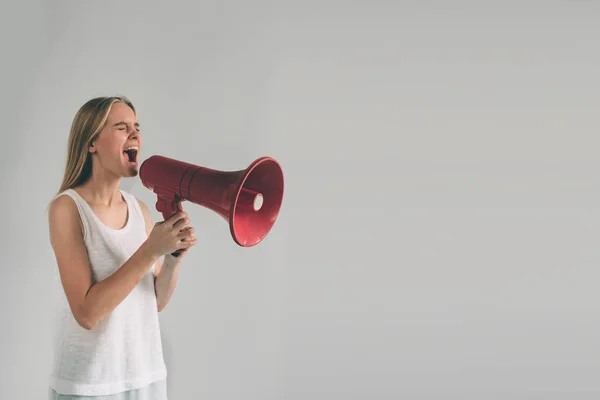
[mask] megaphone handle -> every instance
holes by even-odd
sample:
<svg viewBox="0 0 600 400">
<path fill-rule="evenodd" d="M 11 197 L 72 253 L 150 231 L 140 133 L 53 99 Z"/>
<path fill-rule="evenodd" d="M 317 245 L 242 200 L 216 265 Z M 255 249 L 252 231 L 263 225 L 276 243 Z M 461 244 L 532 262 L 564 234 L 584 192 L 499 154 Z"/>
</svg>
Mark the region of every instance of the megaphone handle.
<svg viewBox="0 0 600 400">
<path fill-rule="evenodd" d="M 158 195 L 158 199 L 156 205 L 156 209 L 161 212 L 165 221 L 177 213 L 184 210 L 183 209 L 180 201 L 175 200 Z M 171 253 L 172 256 L 177 257 L 179 256 L 181 252 L 187 249 L 180 249 L 175 252 Z"/>
</svg>

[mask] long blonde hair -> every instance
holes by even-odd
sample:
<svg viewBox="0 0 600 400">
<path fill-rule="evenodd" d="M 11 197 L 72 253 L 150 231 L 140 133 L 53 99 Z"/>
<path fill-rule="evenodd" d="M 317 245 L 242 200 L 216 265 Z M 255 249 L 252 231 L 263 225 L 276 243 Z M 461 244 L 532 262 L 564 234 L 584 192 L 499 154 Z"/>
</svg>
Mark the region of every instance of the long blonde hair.
<svg viewBox="0 0 600 400">
<path fill-rule="evenodd" d="M 135 113 L 136 111 L 131 101 L 127 98 L 123 96 L 113 96 L 109 97 L 96 97 L 86 102 L 78 111 L 73 120 L 68 141 L 66 165 L 62 182 L 58 194 L 68 189 L 76 187 L 84 183 L 91 177 L 92 171 L 92 161 L 91 154 L 88 150 L 91 144 L 96 138 L 105 125 L 108 116 L 113 104 L 120 102 L 124 103 L 130 107 Z"/>
</svg>

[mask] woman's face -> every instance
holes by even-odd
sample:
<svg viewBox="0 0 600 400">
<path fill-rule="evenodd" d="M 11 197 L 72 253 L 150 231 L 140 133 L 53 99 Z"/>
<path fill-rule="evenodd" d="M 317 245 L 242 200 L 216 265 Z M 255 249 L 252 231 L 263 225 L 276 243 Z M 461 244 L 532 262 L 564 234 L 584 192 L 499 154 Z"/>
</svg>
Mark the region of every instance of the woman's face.
<svg viewBox="0 0 600 400">
<path fill-rule="evenodd" d="M 130 177 L 137 176 L 139 169 L 138 163 L 141 145 L 141 138 L 138 121 L 134 112 L 130 107 L 123 103 L 115 103 L 112 107 L 104 127 L 99 134 L 90 149 L 91 152 L 95 152 L 99 165 L 105 169 L 120 177 Z"/>
</svg>

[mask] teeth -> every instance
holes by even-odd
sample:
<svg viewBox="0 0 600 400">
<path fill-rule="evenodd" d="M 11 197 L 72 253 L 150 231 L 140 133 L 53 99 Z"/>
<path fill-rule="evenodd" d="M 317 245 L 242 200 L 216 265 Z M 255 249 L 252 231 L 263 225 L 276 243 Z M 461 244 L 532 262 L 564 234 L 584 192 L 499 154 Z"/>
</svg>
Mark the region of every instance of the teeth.
<svg viewBox="0 0 600 400">
<path fill-rule="evenodd" d="M 137 153 L 139 149 L 137 146 L 130 146 L 125 149 L 123 153 L 127 153 L 127 156 L 130 160 L 130 162 L 136 162 L 137 157 Z M 135 153 L 131 153 L 130 151 L 135 151 Z M 133 160 L 132 158 L 133 156 Z"/>
</svg>

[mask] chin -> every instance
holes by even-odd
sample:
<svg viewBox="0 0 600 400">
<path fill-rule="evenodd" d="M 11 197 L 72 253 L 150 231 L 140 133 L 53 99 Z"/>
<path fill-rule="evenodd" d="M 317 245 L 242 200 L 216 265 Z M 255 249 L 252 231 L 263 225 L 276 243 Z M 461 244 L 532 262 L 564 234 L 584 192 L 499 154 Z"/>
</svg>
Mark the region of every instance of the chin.
<svg viewBox="0 0 600 400">
<path fill-rule="evenodd" d="M 117 175 L 121 177 L 122 178 L 126 178 L 137 177 L 139 174 L 139 167 L 136 165 L 122 165 L 119 169 L 115 171 Z"/>
<path fill-rule="evenodd" d="M 139 174 L 139 168 L 137 167 L 131 167 L 127 170 L 126 177 L 137 177 Z"/>
</svg>

